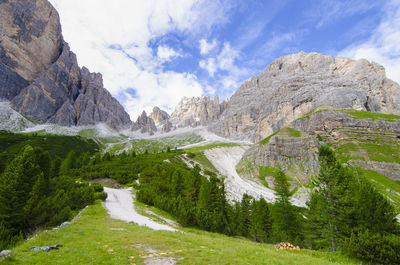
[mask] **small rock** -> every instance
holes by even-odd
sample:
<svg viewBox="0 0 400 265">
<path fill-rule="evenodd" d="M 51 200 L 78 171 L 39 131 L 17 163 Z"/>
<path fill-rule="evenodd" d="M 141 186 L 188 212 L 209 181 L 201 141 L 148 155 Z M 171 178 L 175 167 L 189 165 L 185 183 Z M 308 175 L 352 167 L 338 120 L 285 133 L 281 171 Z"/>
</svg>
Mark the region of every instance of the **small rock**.
<svg viewBox="0 0 400 265">
<path fill-rule="evenodd" d="M 0 252 L 0 260 L 7 257 L 9 255 L 14 251 L 8 250 L 4 250 Z"/>
</svg>

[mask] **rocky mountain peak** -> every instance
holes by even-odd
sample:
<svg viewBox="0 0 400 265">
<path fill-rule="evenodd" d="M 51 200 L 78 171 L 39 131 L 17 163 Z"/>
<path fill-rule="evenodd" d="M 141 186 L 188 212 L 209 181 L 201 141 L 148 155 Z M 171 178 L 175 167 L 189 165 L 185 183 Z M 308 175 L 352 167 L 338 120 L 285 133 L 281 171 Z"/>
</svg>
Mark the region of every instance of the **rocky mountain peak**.
<svg viewBox="0 0 400 265">
<path fill-rule="evenodd" d="M 170 116 L 167 112 L 162 110 L 158 107 L 154 107 L 151 114 L 150 113 L 150 118 L 152 118 L 156 126 L 164 125 L 165 121 L 169 120 Z"/>
<path fill-rule="evenodd" d="M 91 74 L 88 69 L 78 67 L 76 57 L 62 37 L 59 15 L 52 5 L 46 0 L 9 0 L 0 2 L 0 27 L 1 31 L 0 38 L 0 99 L 11 101 L 11 107 L 32 120 L 42 123 L 54 123 L 65 126 L 82 125 L 93 125 L 97 123 L 104 123 L 116 129 L 123 129 L 131 124 L 129 116 L 118 102 L 103 86 L 101 74 Z"/>
<path fill-rule="evenodd" d="M 140 130 L 141 133 L 148 133 L 151 135 L 153 135 L 157 130 L 157 128 L 152 118 L 148 117 L 146 112 L 144 110 L 141 115 L 138 118 L 136 122 L 136 123 L 133 124 L 131 130 L 134 131 Z"/>
<path fill-rule="evenodd" d="M 315 53 L 301 53 L 286 56 L 279 58 L 273 62 L 259 75 L 245 82 L 230 99 L 218 123 L 212 124 L 211 129 L 222 136 L 238 138 L 245 138 L 255 141 L 260 140 L 319 106 L 325 105 L 343 109 L 353 109 L 394 114 L 400 114 L 400 89 L 399 85 L 387 78 L 383 67 L 375 63 L 364 60 L 352 60 L 344 58 L 336 58 Z"/>
<path fill-rule="evenodd" d="M 216 121 L 220 116 L 222 112 L 222 109 L 220 105 L 218 96 L 215 96 L 213 100 L 208 96 L 198 97 L 188 98 L 184 97 L 178 104 L 174 111 L 171 115 L 171 122 L 179 127 L 191 126 L 193 127 L 201 125 L 203 126 L 207 125 L 211 122 Z"/>
</svg>

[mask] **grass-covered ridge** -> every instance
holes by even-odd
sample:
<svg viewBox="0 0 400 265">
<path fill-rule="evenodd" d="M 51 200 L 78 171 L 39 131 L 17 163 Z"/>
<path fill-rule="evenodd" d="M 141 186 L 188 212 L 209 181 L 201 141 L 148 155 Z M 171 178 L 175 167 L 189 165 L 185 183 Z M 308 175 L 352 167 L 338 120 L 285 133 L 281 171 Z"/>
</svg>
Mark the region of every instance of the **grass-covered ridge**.
<svg viewBox="0 0 400 265">
<path fill-rule="evenodd" d="M 372 112 L 365 111 L 349 110 L 343 110 L 347 113 L 353 116 L 354 118 L 359 119 L 370 119 L 374 121 L 379 120 L 391 122 L 400 122 L 400 116 L 391 114 L 387 114 Z"/>
<path fill-rule="evenodd" d="M 239 144 L 235 143 L 214 143 L 216 144 L 212 144 L 201 146 L 191 147 L 183 149 L 187 152 L 191 152 L 193 153 L 200 152 L 211 149 L 215 148 L 224 147 L 230 147 L 239 146 Z"/>
<path fill-rule="evenodd" d="M 172 149 L 198 143 L 205 140 L 199 135 L 195 133 L 183 133 L 179 134 L 165 137 L 154 138 L 148 139 L 131 139 L 127 137 L 122 138 L 120 137 L 116 137 L 100 138 L 101 141 L 107 144 L 106 151 L 112 153 L 119 153 L 123 151 L 131 150 L 137 153 L 142 153 L 146 151 L 154 153 L 166 150 L 168 147 Z"/>
<path fill-rule="evenodd" d="M 383 162 L 389 162 L 400 163 L 400 146 L 398 145 L 381 144 L 367 143 L 346 143 L 338 146 L 336 150 L 339 156 L 343 158 L 343 162 L 347 162 L 348 160 L 356 158 L 356 159 L 369 160 Z"/>
<path fill-rule="evenodd" d="M 292 137 L 297 138 L 302 137 L 303 133 L 293 128 L 288 127 L 284 127 L 280 129 L 267 137 L 259 142 L 257 143 L 263 145 L 264 145 L 268 144 L 270 140 L 273 136 L 288 137 Z"/>
</svg>

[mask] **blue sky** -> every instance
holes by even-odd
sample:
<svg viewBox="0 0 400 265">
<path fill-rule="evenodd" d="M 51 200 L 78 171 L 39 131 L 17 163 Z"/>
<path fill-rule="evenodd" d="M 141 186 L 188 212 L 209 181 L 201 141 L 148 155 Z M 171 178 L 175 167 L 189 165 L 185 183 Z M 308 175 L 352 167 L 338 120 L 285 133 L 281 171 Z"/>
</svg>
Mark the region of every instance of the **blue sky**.
<svg viewBox="0 0 400 265">
<path fill-rule="evenodd" d="M 134 120 L 144 108 L 148 113 L 156 105 L 170 112 L 183 96 L 219 95 L 221 100 L 232 95 L 245 80 L 259 73 L 275 59 L 281 56 L 301 51 L 322 53 L 333 56 L 344 56 L 356 59 L 363 58 L 375 61 L 385 66 L 389 77 L 400 82 L 400 0 L 374 1 L 349 0 L 345 1 L 321 0 L 263 0 L 112 0 L 50 0 L 60 13 L 64 36 L 77 56 L 80 66 L 87 66 L 90 70 L 102 73 L 105 86 L 124 106 Z"/>
</svg>

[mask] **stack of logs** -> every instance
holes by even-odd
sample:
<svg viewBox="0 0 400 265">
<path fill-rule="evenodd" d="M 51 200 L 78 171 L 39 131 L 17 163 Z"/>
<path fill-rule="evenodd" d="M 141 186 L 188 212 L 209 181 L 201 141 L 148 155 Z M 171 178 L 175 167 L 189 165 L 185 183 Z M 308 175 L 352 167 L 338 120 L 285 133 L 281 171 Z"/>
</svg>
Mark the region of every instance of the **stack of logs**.
<svg viewBox="0 0 400 265">
<path fill-rule="evenodd" d="M 275 246 L 276 249 L 281 250 L 300 250 L 300 247 L 296 246 L 295 246 L 292 244 L 288 242 L 282 242 Z"/>
</svg>

